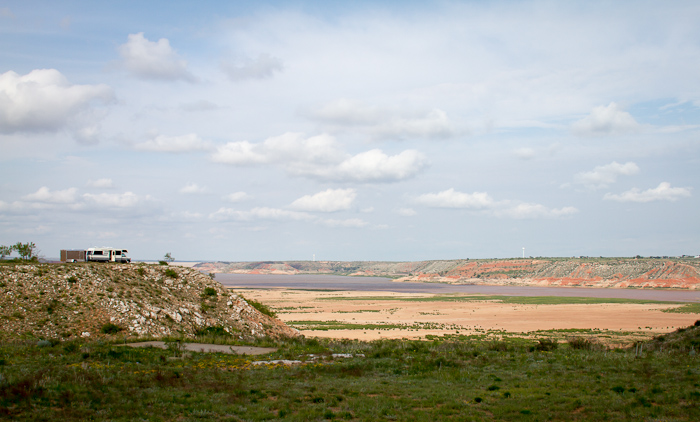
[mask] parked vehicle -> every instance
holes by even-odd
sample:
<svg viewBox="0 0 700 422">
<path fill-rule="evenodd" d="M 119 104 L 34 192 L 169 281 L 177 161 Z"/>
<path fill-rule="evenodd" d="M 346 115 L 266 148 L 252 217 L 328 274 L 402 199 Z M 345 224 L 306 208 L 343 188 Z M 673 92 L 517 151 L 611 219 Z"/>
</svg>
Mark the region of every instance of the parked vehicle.
<svg viewBox="0 0 700 422">
<path fill-rule="evenodd" d="M 101 262 L 109 262 L 130 263 L 132 259 L 127 256 L 128 251 L 125 249 L 117 249 L 109 247 L 103 247 L 101 248 L 88 248 L 86 251 L 86 261 Z"/>
</svg>

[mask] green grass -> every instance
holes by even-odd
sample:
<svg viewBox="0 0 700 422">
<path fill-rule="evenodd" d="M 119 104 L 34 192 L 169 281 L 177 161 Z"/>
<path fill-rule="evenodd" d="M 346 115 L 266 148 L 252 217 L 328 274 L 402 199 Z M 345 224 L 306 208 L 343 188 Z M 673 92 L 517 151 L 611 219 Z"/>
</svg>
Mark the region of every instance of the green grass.
<svg viewBox="0 0 700 422">
<path fill-rule="evenodd" d="M 680 306 L 680 307 L 663 310 L 663 312 L 676 313 L 687 313 L 700 314 L 700 303 L 692 303 L 690 304 L 685 304 L 684 306 Z"/>
<path fill-rule="evenodd" d="M 548 351 L 538 351 L 539 339 L 487 341 L 435 337 L 433 341 L 386 340 L 370 342 L 303 339 L 280 342 L 278 352 L 254 359 L 298 359 L 304 364 L 288 367 L 277 365 L 252 366 L 253 356 L 193 353 L 182 355 L 178 350 L 138 349 L 96 342 L 3 343 L 0 347 L 0 420 L 229 420 L 352 421 L 525 420 L 700 420 L 700 357 L 684 348 L 645 352 L 637 357 L 634 349 L 604 350 L 574 349 L 563 343 Z M 347 353 L 356 357 L 332 358 L 331 353 Z"/>
<path fill-rule="evenodd" d="M 534 297 L 520 296 L 484 295 L 437 295 L 426 297 L 406 297 L 384 296 L 344 297 L 336 297 L 319 298 L 316 300 L 327 300 L 331 301 L 335 300 L 350 301 L 392 301 L 415 302 L 461 302 L 490 301 L 513 304 L 538 305 L 571 304 L 596 304 L 613 303 L 636 304 L 683 304 L 684 302 L 663 301 L 635 299 L 613 298 L 573 297 L 545 296 L 532 296 Z"/>
</svg>

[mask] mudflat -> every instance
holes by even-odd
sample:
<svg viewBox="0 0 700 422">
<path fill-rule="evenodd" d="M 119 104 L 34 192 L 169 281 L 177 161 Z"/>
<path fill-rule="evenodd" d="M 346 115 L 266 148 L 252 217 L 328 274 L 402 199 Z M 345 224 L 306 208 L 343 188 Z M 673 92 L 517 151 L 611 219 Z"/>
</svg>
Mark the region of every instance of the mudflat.
<svg viewBox="0 0 700 422">
<path fill-rule="evenodd" d="M 700 314 L 670 313 L 663 310 L 684 306 L 677 303 L 555 303 L 547 304 L 507 303 L 488 295 L 487 300 L 474 300 L 474 295 L 460 299 L 460 295 L 444 295 L 421 293 L 400 293 L 389 291 L 312 291 L 277 288 L 253 289 L 238 290 L 246 297 L 260 302 L 273 309 L 281 320 L 297 328 L 307 337 L 342 338 L 368 340 L 387 338 L 419 339 L 431 335 L 492 333 L 499 331 L 510 333 L 531 334 L 541 330 L 599 330 L 602 337 L 612 334 L 617 340 L 624 338 L 629 341 L 640 340 L 690 325 L 700 318 Z"/>
</svg>

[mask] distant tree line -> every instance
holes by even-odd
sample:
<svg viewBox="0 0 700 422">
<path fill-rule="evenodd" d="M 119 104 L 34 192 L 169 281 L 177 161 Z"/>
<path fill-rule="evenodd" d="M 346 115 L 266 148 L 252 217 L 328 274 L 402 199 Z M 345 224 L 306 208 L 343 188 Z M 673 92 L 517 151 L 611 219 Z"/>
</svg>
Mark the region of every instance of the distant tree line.
<svg viewBox="0 0 700 422">
<path fill-rule="evenodd" d="M 37 258 L 38 250 L 34 242 L 29 242 L 25 243 L 17 242 L 16 244 L 8 246 L 0 245 L 0 259 L 3 259 L 7 256 L 11 256 L 13 252 L 17 253 L 21 259 L 26 260 L 31 260 Z"/>
</svg>

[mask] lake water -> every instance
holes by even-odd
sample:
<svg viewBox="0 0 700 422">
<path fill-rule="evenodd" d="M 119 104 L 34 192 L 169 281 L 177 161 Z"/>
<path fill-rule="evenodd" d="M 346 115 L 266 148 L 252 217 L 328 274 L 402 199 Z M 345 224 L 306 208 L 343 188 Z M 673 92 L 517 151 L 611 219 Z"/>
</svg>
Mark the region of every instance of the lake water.
<svg viewBox="0 0 700 422">
<path fill-rule="evenodd" d="M 250 274 L 229 274 L 217 273 L 214 279 L 226 287 L 243 288 L 278 288 L 316 290 L 322 289 L 350 291 L 384 291 L 402 293 L 418 293 L 441 294 L 454 293 L 517 296 L 550 296 L 573 297 L 614 298 L 690 302 L 700 302 L 700 291 L 662 290 L 581 288 L 569 287 L 490 286 L 486 285 L 454 285 L 435 283 L 413 283 L 393 282 L 390 278 L 376 277 L 353 277 L 329 275 L 272 275 Z"/>
</svg>

